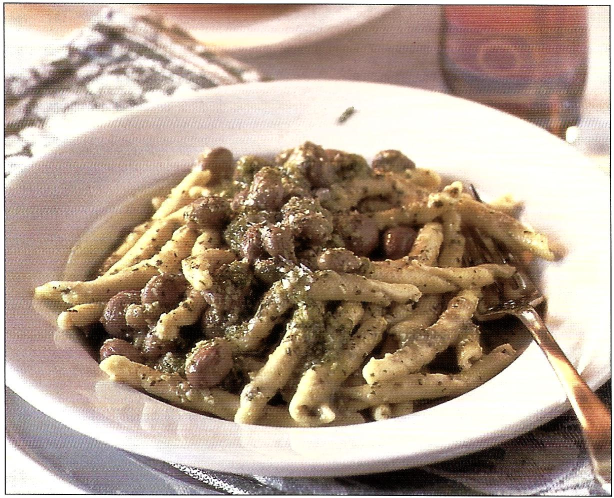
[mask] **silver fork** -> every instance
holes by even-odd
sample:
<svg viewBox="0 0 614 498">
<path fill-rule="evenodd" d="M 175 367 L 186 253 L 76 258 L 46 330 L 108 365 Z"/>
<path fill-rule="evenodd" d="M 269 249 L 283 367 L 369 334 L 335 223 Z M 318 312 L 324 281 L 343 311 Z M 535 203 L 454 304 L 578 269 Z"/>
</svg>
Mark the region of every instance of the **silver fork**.
<svg viewBox="0 0 614 498">
<path fill-rule="evenodd" d="M 611 495 L 611 412 L 591 390 L 572 365 L 550 333 L 535 307 L 544 301 L 544 297 L 528 276 L 510 251 L 500 244 L 482 233 L 476 227 L 469 227 L 466 240 L 466 251 L 468 262 L 475 265 L 483 263 L 506 263 L 516 267 L 517 271 L 512 278 L 493 284 L 486 288 L 475 315 L 476 319 L 480 321 L 494 320 L 509 314 L 517 317 L 527 328 L 546 356 L 559 379 L 581 425 L 586 447 L 590 456 L 594 474 L 605 491 Z M 471 189 L 476 200 L 482 201 L 472 184 Z"/>
</svg>

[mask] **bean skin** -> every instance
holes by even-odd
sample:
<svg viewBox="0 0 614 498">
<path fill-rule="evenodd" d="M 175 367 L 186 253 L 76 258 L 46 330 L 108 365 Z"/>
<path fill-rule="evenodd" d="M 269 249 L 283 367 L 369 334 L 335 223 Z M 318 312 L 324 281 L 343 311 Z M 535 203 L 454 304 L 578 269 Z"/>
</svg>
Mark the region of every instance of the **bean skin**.
<svg viewBox="0 0 614 498">
<path fill-rule="evenodd" d="M 354 213 L 337 220 L 339 229 L 342 236 L 348 249 L 358 256 L 368 256 L 379 244 L 379 231 L 376 223 L 369 217 L 358 213 Z"/>
<path fill-rule="evenodd" d="M 303 219 L 299 227 L 300 229 L 300 236 L 314 244 L 321 244 L 328 240 L 333 230 L 331 223 L 322 215 L 318 213 L 315 213 L 311 216 Z"/>
<path fill-rule="evenodd" d="M 291 197 L 281 209 L 282 215 L 281 225 L 289 227 L 297 238 L 305 240 L 317 245 L 322 244 L 329 239 L 333 231 L 332 218 L 328 210 L 323 209 L 319 203 L 309 198 Z"/>
<path fill-rule="evenodd" d="M 328 187 L 337 181 L 336 171 L 329 159 L 328 151 L 325 151 L 319 147 L 315 147 L 311 150 L 306 175 L 313 188 L 319 188 Z"/>
<path fill-rule="evenodd" d="M 250 264 L 261 258 L 265 254 L 262 245 L 262 240 L 260 232 L 260 227 L 256 226 L 251 226 L 246 231 L 241 241 L 241 256 L 247 259 Z"/>
<path fill-rule="evenodd" d="M 321 162 L 314 162 L 308 170 L 307 176 L 313 188 L 321 188 L 330 187 L 337 179 L 335 172 L 329 162 L 323 161 Z"/>
<path fill-rule="evenodd" d="M 410 227 L 402 225 L 397 226 L 387 229 L 382 236 L 382 241 L 385 257 L 388 259 L 399 259 L 407 255 L 410 251 L 418 233 Z"/>
<path fill-rule="evenodd" d="M 225 340 L 215 340 L 210 343 L 202 346 L 194 353 L 185 368 L 186 378 L 191 386 L 198 389 L 209 388 L 219 384 L 229 373 L 233 366 L 233 359 L 231 346 Z"/>
<path fill-rule="evenodd" d="M 278 155 L 276 161 L 283 169 L 289 172 L 293 175 L 304 176 L 308 181 L 311 187 L 316 188 L 327 187 L 336 181 L 335 171 L 331 164 L 325 151 L 321 146 L 308 141 L 293 149 L 288 150 Z"/>
<path fill-rule="evenodd" d="M 280 171 L 270 167 L 264 167 L 254 175 L 254 179 L 250 187 L 247 199 L 247 204 L 251 205 L 255 208 L 260 210 L 273 211 L 277 210 L 283 205 L 284 199 L 286 194 L 282 183 Z"/>
<path fill-rule="evenodd" d="M 141 346 L 142 356 L 149 360 L 155 360 L 169 352 L 174 352 L 176 349 L 176 345 L 173 341 L 163 340 L 159 339 L 156 335 L 151 332 L 146 335 Z"/>
<path fill-rule="evenodd" d="M 395 172 L 399 172 L 401 173 L 407 170 L 412 170 L 416 168 L 416 166 L 414 162 L 398 150 L 385 150 L 378 153 L 372 161 L 372 168 L 378 170 Z"/>
<path fill-rule="evenodd" d="M 157 302 L 161 312 L 166 312 L 176 307 L 183 298 L 188 285 L 187 281 L 183 275 L 179 274 L 163 273 L 165 274 L 156 275 L 150 279 L 140 293 L 140 299 L 142 304 L 147 305 L 151 305 Z"/>
<path fill-rule="evenodd" d="M 202 229 L 213 228 L 224 228 L 231 216 L 231 206 L 228 200 L 218 196 L 206 196 L 195 200 L 189 206 L 184 215 L 186 223 L 189 227 Z"/>
<path fill-rule="evenodd" d="M 296 260 L 295 253 L 294 238 L 290 229 L 286 227 L 281 227 L 273 225 L 269 225 L 261 229 L 262 245 L 265 250 L 273 257 L 280 257 L 292 261 Z"/>
<path fill-rule="evenodd" d="M 121 291 L 111 298 L 108 302 L 103 312 L 101 320 L 106 332 L 113 337 L 128 339 L 133 337 L 135 330 L 126 323 L 126 308 L 131 304 L 139 304 L 141 300 L 139 291 Z"/>
<path fill-rule="evenodd" d="M 231 207 L 232 211 L 241 211 L 245 202 L 247 199 L 249 192 L 249 188 L 246 187 L 236 193 L 233 198 L 231 202 Z"/>
<path fill-rule="evenodd" d="M 118 355 L 123 356 L 134 362 L 142 363 L 143 358 L 141 352 L 130 343 L 122 339 L 117 338 L 113 338 L 105 341 L 100 349 L 100 361 L 101 361 L 113 355 Z"/>
<path fill-rule="evenodd" d="M 212 172 L 211 184 L 216 184 L 228 179 L 232 178 L 234 168 L 232 152 L 225 148 L 219 147 L 205 151 L 198 159 L 198 165 L 203 171 L 208 170 Z"/>
</svg>

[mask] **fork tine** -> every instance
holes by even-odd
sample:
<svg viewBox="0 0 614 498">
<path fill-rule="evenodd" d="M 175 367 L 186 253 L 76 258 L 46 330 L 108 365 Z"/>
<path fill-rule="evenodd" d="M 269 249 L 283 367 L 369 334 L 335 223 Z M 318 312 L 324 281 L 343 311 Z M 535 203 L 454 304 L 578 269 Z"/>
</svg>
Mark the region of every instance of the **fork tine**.
<svg viewBox="0 0 614 498">
<path fill-rule="evenodd" d="M 475 235 L 470 227 L 464 227 L 463 230 L 465 237 L 465 251 L 463 257 L 465 266 L 476 266 L 482 264 L 486 262 L 479 249 L 475 240 L 476 239 Z"/>
<path fill-rule="evenodd" d="M 517 271 L 510 279 L 499 281 L 485 288 L 476 315 L 477 320 L 490 320 L 499 318 L 510 311 L 512 307 L 517 307 L 526 304 L 536 305 L 542 302 L 544 298 L 528 276 L 523 271 L 522 266 L 516 259 L 513 254 L 493 239 L 486 236 L 476 227 L 467 227 L 466 245 L 467 261 L 474 265 L 487 263 L 508 264 L 515 267 Z M 480 196 L 472 183 L 469 188 L 477 200 L 482 202 Z"/>
<path fill-rule="evenodd" d="M 504 290 L 501 283 L 496 281 L 492 284 L 487 286 L 482 289 L 482 297 L 479 301 L 475 316 L 479 320 L 490 319 L 492 310 L 497 309 L 503 298 Z M 489 255 L 485 244 L 477 230 L 470 228 L 467 232 L 465 249 L 467 258 L 466 261 L 470 266 L 476 266 L 482 264 L 492 263 L 493 262 Z"/>
<path fill-rule="evenodd" d="M 472 195 L 475 199 L 476 200 L 480 202 L 483 202 L 474 185 L 474 184 L 471 183 L 469 187 Z"/>
</svg>

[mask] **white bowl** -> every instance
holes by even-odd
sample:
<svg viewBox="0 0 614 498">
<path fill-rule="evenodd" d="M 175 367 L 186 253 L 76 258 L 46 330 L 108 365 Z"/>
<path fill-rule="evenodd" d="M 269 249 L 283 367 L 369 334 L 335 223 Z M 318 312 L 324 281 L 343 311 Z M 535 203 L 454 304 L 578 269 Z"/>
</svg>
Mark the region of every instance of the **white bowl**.
<svg viewBox="0 0 614 498">
<path fill-rule="evenodd" d="M 249 153 L 269 155 L 307 140 L 371 157 L 380 150 L 395 148 L 404 151 L 421 167 L 432 168 L 448 176 L 473 181 L 482 193 L 494 196 L 510 192 L 526 202 L 525 219 L 566 246 L 568 252 L 564 260 L 542 266 L 542 287 L 548 298 L 548 326 L 569 357 L 594 389 L 610 377 L 609 278 L 609 194 L 607 177 L 571 147 L 537 127 L 492 109 L 445 95 L 408 88 L 374 84 L 327 81 L 290 81 L 231 86 L 204 91 L 197 96 L 139 109 L 57 147 L 10 181 L 6 189 L 6 372 L 8 386 L 39 410 L 81 433 L 126 450 L 162 460 L 220 471 L 277 475 L 326 476 L 384 471 L 439 461 L 492 446 L 543 423 L 567 408 L 564 392 L 539 349 L 533 344 L 506 370 L 474 391 L 424 411 L 387 421 L 355 426 L 327 428 L 281 428 L 243 426 L 178 409 L 123 385 L 109 382 L 75 334 L 57 331 L 52 322 L 54 316 L 32 302 L 33 288 L 49 280 L 66 277 L 66 260 L 78 240 L 81 247 L 69 268 L 70 277 L 83 277 L 91 261 L 91 245 L 109 246 L 116 228 L 133 224 L 141 212 L 121 210 L 127 199 L 139 199 L 139 193 L 183 174 L 203 147 L 226 146 L 237 155 Z M 112 227 L 82 241 L 83 236 L 103 217 Z M 356 112 L 340 125 L 338 117 L 351 106 Z"/>
</svg>

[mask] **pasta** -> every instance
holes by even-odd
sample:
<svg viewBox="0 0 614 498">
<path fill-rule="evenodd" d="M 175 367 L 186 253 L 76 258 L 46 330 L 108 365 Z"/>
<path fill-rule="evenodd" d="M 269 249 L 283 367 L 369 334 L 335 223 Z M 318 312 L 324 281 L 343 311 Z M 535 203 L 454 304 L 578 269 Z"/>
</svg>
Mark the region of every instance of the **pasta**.
<svg viewBox="0 0 614 498">
<path fill-rule="evenodd" d="M 306 142 L 271 159 L 253 156 L 236 158 L 224 147 L 205 151 L 184 178 L 164 197 L 153 198 L 151 216 L 133 229 L 92 273 L 92 279 L 48 282 L 35 289 L 35 298 L 62 303 L 65 307 L 56 320 L 59 328 L 84 330 L 100 359 L 100 369 L 110 378 L 178 407 L 243 424 L 310 427 L 378 421 L 413 413 L 434 400 L 445 400 L 474 389 L 507 367 L 518 354 L 510 344 L 489 342 L 473 316 L 487 286 L 511 278 L 516 268 L 507 264 L 466 265 L 464 228 L 477 227 L 517 252 L 549 260 L 559 257 L 547 238 L 511 216 L 519 204 L 507 197 L 489 206 L 471 199 L 457 180 L 445 186 L 436 172 L 418 167 L 400 151 L 388 150 L 377 153 L 370 166 L 362 156 Z"/>
<path fill-rule="evenodd" d="M 271 398 L 288 382 L 293 372 L 314 340 L 319 328 L 322 328 L 324 312 L 322 305 L 307 306 L 306 304 L 300 303 L 286 327 L 286 331 L 280 342 L 267 359 L 266 363 L 255 374 L 251 381 L 241 390 L 240 405 L 233 420 L 240 423 L 255 423 Z"/>
<path fill-rule="evenodd" d="M 459 333 L 475 312 L 479 298 L 479 292 L 472 289 L 461 292 L 450 300 L 447 308 L 434 324 L 418 332 L 406 340 L 407 344 L 393 353 L 385 355 L 382 359 L 371 358 L 362 371 L 367 384 L 373 384 L 408 373 L 414 373 L 432 361 L 438 353 L 445 351 L 457 338 Z"/>
<path fill-rule="evenodd" d="M 454 375 L 435 373 L 416 373 L 404 376 L 392 381 L 379 383 L 375 385 L 366 385 L 344 388 L 341 393 L 346 409 L 359 410 L 385 403 L 404 403 L 424 399 L 435 399 L 441 397 L 453 397 L 470 391 L 494 376 L 510 364 L 516 356 L 514 349 L 507 343 L 498 347 L 475 363 L 468 369 Z"/>
<path fill-rule="evenodd" d="M 290 413 L 295 420 L 304 425 L 318 425 L 319 422 L 329 423 L 336 419 L 335 411 L 330 407 L 330 399 L 332 395 L 338 388 L 351 374 L 359 368 L 363 361 L 377 345 L 381 340 L 385 329 L 386 323 L 377 310 L 371 309 L 360 325 L 356 333 L 349 336 L 345 345 L 339 350 L 336 359 L 321 362 L 305 372 L 290 403 Z"/>
</svg>

